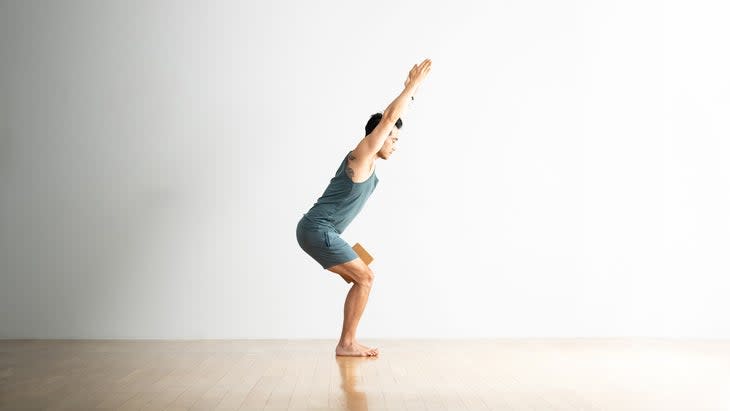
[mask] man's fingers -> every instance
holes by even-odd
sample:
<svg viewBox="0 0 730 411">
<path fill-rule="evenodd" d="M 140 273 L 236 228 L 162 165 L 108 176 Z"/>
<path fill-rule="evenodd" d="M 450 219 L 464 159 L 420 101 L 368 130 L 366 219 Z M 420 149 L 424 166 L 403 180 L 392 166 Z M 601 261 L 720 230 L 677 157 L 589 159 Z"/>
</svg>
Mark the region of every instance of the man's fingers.
<svg viewBox="0 0 730 411">
<path fill-rule="evenodd" d="M 427 74 L 430 70 L 431 64 L 431 60 L 427 58 L 423 60 L 420 64 L 414 64 L 413 68 L 411 70 L 412 73 L 416 75 L 423 74 Z"/>
</svg>

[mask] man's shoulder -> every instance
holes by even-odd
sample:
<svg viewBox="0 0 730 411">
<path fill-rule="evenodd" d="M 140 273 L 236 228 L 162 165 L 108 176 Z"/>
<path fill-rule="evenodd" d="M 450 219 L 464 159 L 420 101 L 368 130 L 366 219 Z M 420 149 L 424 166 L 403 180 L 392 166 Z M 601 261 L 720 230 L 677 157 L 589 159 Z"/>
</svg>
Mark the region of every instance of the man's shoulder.
<svg viewBox="0 0 730 411">
<path fill-rule="evenodd" d="M 369 152 L 365 146 L 360 144 L 348 152 L 347 159 L 348 163 L 353 162 L 360 164 L 370 164 L 375 159 L 375 155 Z"/>
<path fill-rule="evenodd" d="M 366 151 L 362 149 L 358 149 L 359 146 L 348 152 L 346 159 L 346 174 L 354 181 L 358 182 L 367 178 L 372 170 L 374 161 L 374 157 Z"/>
</svg>

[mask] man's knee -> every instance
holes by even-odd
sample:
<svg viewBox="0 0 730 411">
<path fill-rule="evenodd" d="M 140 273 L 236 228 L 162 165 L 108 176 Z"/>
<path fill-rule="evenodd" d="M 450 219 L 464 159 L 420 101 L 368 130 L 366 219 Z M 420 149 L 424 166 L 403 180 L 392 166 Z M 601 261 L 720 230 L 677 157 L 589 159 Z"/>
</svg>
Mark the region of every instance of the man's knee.
<svg viewBox="0 0 730 411">
<path fill-rule="evenodd" d="M 353 277 L 354 280 L 358 285 L 371 287 L 374 281 L 374 274 L 373 270 L 366 266 L 359 270 Z"/>
</svg>

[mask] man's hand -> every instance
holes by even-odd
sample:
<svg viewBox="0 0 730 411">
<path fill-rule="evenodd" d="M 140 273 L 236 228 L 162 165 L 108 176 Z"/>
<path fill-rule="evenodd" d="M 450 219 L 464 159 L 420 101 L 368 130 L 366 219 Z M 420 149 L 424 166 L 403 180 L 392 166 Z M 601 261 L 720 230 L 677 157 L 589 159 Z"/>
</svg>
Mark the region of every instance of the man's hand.
<svg viewBox="0 0 730 411">
<path fill-rule="evenodd" d="M 431 67 L 431 59 L 426 59 L 418 65 L 414 65 L 410 71 L 404 85 L 406 87 L 412 86 L 415 93 L 415 91 L 425 78 L 429 72 Z"/>
</svg>

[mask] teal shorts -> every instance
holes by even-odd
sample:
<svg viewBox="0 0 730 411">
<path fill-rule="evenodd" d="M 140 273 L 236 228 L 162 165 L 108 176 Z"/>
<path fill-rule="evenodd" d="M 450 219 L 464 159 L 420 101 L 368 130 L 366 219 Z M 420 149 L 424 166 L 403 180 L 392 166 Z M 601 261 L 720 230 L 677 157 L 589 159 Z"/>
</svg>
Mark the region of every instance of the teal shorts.
<svg viewBox="0 0 730 411">
<path fill-rule="evenodd" d="M 301 248 L 325 269 L 356 259 L 358 256 L 349 244 L 341 238 L 337 232 L 331 228 L 319 226 L 309 220 L 303 216 L 297 224 L 296 233 L 297 241 Z"/>
</svg>

